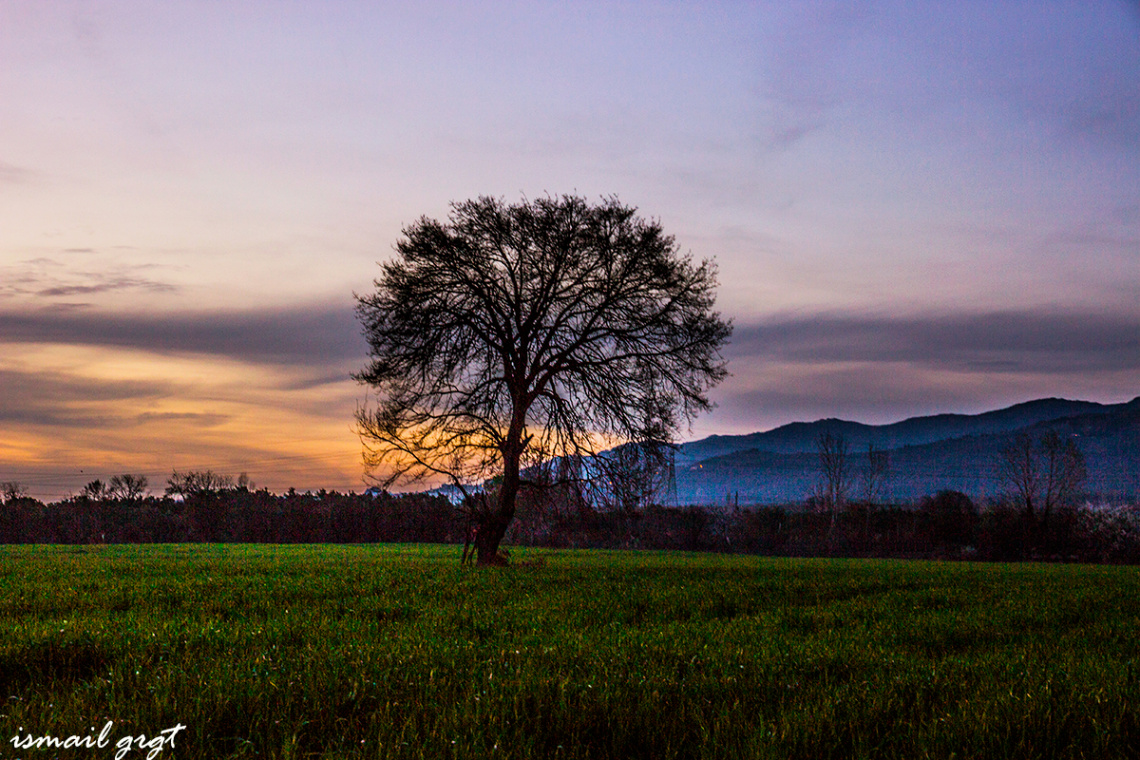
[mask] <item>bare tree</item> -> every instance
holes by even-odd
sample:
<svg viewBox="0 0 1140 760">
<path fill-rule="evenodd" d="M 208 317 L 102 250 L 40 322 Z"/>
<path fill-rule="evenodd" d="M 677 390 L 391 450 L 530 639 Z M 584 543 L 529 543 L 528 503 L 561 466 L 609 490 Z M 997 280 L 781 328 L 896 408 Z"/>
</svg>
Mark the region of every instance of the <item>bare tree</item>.
<svg viewBox="0 0 1140 760">
<path fill-rule="evenodd" d="M 999 463 L 999 477 L 1022 507 L 1027 520 L 1034 523 L 1039 515 L 1043 523 L 1047 523 L 1053 511 L 1072 500 L 1088 476 L 1083 454 L 1072 439 L 1064 440 L 1053 430 L 1049 430 L 1036 442 L 1028 433 L 1020 433 L 1003 449 Z"/>
<path fill-rule="evenodd" d="M 0 483 L 0 504 L 9 504 L 21 499 L 27 498 L 29 492 L 27 487 L 20 483 L 15 481 L 5 481 Z"/>
<path fill-rule="evenodd" d="M 148 481 L 144 475 L 123 474 L 112 477 L 106 490 L 108 497 L 126 501 L 134 501 L 142 498 L 146 492 Z"/>
<path fill-rule="evenodd" d="M 1072 502 L 1087 478 L 1087 470 L 1083 454 L 1072 439 L 1062 440 L 1055 430 L 1050 430 L 1042 436 L 1040 444 L 1043 463 L 1043 490 L 1042 495 L 1043 509 L 1042 519 L 1046 524 L 1055 510 Z"/>
<path fill-rule="evenodd" d="M 176 495 L 185 498 L 214 493 L 220 491 L 233 489 L 234 485 L 231 477 L 217 474 L 210 470 L 200 471 L 189 471 L 182 473 L 176 470 L 169 479 L 165 491 L 167 496 Z"/>
<path fill-rule="evenodd" d="M 1027 518 L 1032 520 L 1035 510 L 1035 503 L 1039 487 L 1040 475 L 1034 441 L 1028 433 L 1019 433 L 1008 445 L 1003 448 L 999 462 L 999 476 L 1006 487 L 1011 490 L 1016 501 L 1020 503 Z"/>
<path fill-rule="evenodd" d="M 511 204 L 485 197 L 453 205 L 448 222 L 424 218 L 405 229 L 372 294 L 358 298 L 358 310 L 373 361 L 356 378 L 375 391 L 375 407 L 357 410 L 366 466 L 383 485 L 444 477 L 464 491 L 498 474 L 498 487 L 468 499 L 478 564 L 499 563 L 498 547 L 512 519 L 526 468 L 556 457 L 580 463 L 604 448 L 630 441 L 673 441 L 681 426 L 709 407 L 706 390 L 727 375 L 720 351 L 732 328 L 715 310 L 715 267 L 709 262 L 693 263 L 655 221 L 643 219 L 612 197 L 595 206 L 578 197 L 565 196 Z"/>
<path fill-rule="evenodd" d="M 890 467 L 890 456 L 888 451 L 877 449 L 873 442 L 869 442 L 866 457 L 863 461 L 860 472 L 862 489 L 864 520 L 864 530 L 865 536 L 869 537 L 871 532 L 871 519 L 874 506 L 882 497 Z"/>
<path fill-rule="evenodd" d="M 100 479 L 96 479 L 87 483 L 80 492 L 81 497 L 94 501 L 99 501 L 110 497 L 109 486 Z"/>
<path fill-rule="evenodd" d="M 890 456 L 888 451 L 877 449 L 873 443 L 869 443 L 866 458 L 863 463 L 861 474 L 863 499 L 869 509 L 872 504 L 881 499 L 886 483 L 890 468 Z"/>
<path fill-rule="evenodd" d="M 831 514 L 831 523 L 834 528 L 837 513 L 846 500 L 851 478 L 848 456 L 848 443 L 842 435 L 834 435 L 829 432 L 820 434 L 817 440 L 821 477 L 821 496 L 824 506 Z"/>
<path fill-rule="evenodd" d="M 596 464 L 602 474 L 597 491 L 601 491 L 600 501 L 627 512 L 634 512 L 654 504 L 661 504 L 669 500 L 674 454 L 674 446 L 657 441 L 640 441 L 623 445 L 598 457 Z"/>
</svg>

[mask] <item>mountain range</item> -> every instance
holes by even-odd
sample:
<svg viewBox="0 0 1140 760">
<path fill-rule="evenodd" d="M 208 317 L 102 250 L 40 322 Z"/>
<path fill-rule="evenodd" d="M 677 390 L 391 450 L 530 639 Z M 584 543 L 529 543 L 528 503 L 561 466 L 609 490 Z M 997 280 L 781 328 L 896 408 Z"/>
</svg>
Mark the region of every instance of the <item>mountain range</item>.
<svg viewBox="0 0 1140 760">
<path fill-rule="evenodd" d="M 675 461 L 677 503 L 682 504 L 785 504 L 805 501 L 820 481 L 818 441 L 824 433 L 843 438 L 848 443 L 848 459 L 853 477 L 852 498 L 858 498 L 859 476 L 867 459 L 868 446 L 888 452 L 890 464 L 880 499 L 892 503 L 910 502 L 945 489 L 960 490 L 975 499 L 1000 496 L 1006 489 L 998 472 L 1002 452 L 1019 434 L 1025 433 L 1037 439 L 1050 429 L 1078 444 L 1089 470 L 1085 488 L 1089 494 L 1110 499 L 1135 499 L 1140 493 L 1140 396 L 1127 403 L 1109 404 L 1053 398 L 1036 400 L 976 415 L 944 414 L 912 418 L 886 425 L 869 425 L 836 419 L 791 423 L 766 432 L 729 436 L 713 436 L 679 446 Z"/>
</svg>

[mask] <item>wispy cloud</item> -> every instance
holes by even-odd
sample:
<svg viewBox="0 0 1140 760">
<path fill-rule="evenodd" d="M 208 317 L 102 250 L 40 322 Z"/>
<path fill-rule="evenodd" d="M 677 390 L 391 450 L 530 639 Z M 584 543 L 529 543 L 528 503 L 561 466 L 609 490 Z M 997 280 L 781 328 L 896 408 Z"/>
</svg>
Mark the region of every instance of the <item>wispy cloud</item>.
<svg viewBox="0 0 1140 760">
<path fill-rule="evenodd" d="M 77 270 L 54 258 L 42 256 L 0 269 L 0 297 L 28 296 L 44 299 L 66 298 L 81 295 L 92 295 L 122 291 L 142 291 L 156 293 L 166 293 L 177 292 L 180 288 L 170 283 L 140 274 L 154 269 L 154 265 L 111 265 L 104 271 Z M 84 248 L 80 249 L 64 249 L 64 254 L 93 253 L 94 249 Z"/>
<path fill-rule="evenodd" d="M 130 277 L 112 277 L 96 284 L 80 285 L 64 285 L 51 287 L 38 291 L 37 295 L 44 297 L 67 297 L 71 296 L 95 294 L 121 290 L 138 289 L 154 292 L 174 292 L 179 289 L 167 283 Z"/>
<path fill-rule="evenodd" d="M 820 363 L 855 362 L 904 362 L 930 367 L 959 370 L 1001 370 L 1007 372 L 1080 372 L 1140 369 L 1140 316 L 1088 313 L 1020 312 L 897 317 L 833 314 L 791 317 L 736 327 L 729 356 Z"/>
<path fill-rule="evenodd" d="M 132 314 L 42 310 L 32 313 L 8 311 L 0 313 L 0 332 L 8 341 L 22 343 L 59 343 L 134 349 L 158 353 L 192 353 L 213 355 L 241 361 L 325 368 L 353 360 L 365 361 L 367 350 L 352 305 L 319 305 L 292 308 L 282 307 L 230 312 L 183 312 L 163 314 L 146 313 Z"/>
<path fill-rule="evenodd" d="M 766 120 L 763 137 L 767 147 L 776 151 L 788 149 L 809 135 L 825 127 L 831 117 L 831 111 L 841 103 L 842 56 L 854 30 L 866 19 L 867 11 L 863 9 L 844 9 L 827 3 L 805 7 L 797 6 L 778 25 L 760 93 Z"/>
<path fill-rule="evenodd" d="M 1031 118 L 1056 125 L 1062 133 L 1112 143 L 1135 154 L 1140 134 L 1140 96 L 1135 85 L 1140 69 L 1135 22 L 1136 2 L 1117 3 L 1119 9 L 1131 7 L 1133 18 L 1127 19 L 1109 14 L 1089 16 L 1085 7 L 1060 5 L 1052 7 L 1039 14 L 1044 34 L 1021 42 L 1015 47 L 1023 64 L 1002 82 L 1002 92 Z"/>
<path fill-rule="evenodd" d="M 134 419 L 135 423 L 142 425 L 155 423 L 186 422 L 203 427 L 213 427 L 223 424 L 231 419 L 231 415 L 211 413 L 171 413 L 141 413 Z"/>
<path fill-rule="evenodd" d="M 168 397 L 174 393 L 174 387 L 168 382 L 149 380 L 100 380 L 55 373 L 34 372 L 11 369 L 0 369 L 0 387 L 4 387 L 4 393 L 0 394 L 0 422 L 27 424 L 55 428 L 104 429 L 133 424 L 134 420 L 125 418 L 113 411 L 117 403 L 140 404 Z"/>
<path fill-rule="evenodd" d="M 0 161 L 0 184 L 24 184 L 30 181 L 34 176 L 34 171 L 23 167 Z"/>
<path fill-rule="evenodd" d="M 727 354 L 733 375 L 713 393 L 719 407 L 701 427 L 702 432 L 748 432 L 789 422 L 837 416 L 869 422 L 892 422 L 911 415 L 947 412 L 979 412 L 1034 398 L 1061 396 L 1106 402 L 1124 402 L 1140 394 L 1140 314 L 1024 312 L 890 316 L 843 313 L 785 316 L 736 326 Z"/>
</svg>

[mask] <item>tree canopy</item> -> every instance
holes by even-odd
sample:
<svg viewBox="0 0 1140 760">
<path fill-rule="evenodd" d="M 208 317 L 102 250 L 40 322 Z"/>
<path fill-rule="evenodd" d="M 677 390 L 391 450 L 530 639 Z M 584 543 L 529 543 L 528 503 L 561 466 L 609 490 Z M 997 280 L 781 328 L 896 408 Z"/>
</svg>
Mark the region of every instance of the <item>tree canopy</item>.
<svg viewBox="0 0 1140 760">
<path fill-rule="evenodd" d="M 373 293 L 358 297 L 358 312 L 370 349 L 371 363 L 355 377 L 374 391 L 375 401 L 356 413 L 368 466 L 384 486 L 444 475 L 460 488 L 501 475 L 496 495 L 474 514 L 478 562 L 494 562 L 527 467 L 556 458 L 579 460 L 619 441 L 671 441 L 701 412 L 710 408 L 707 390 L 727 375 L 720 352 L 732 328 L 715 310 L 716 266 L 683 254 L 657 221 L 645 219 L 611 196 L 594 206 L 578 196 L 559 196 L 512 204 L 488 196 L 453 204 L 446 223 L 425 217 L 404 229 L 393 259 L 384 263 Z"/>
</svg>

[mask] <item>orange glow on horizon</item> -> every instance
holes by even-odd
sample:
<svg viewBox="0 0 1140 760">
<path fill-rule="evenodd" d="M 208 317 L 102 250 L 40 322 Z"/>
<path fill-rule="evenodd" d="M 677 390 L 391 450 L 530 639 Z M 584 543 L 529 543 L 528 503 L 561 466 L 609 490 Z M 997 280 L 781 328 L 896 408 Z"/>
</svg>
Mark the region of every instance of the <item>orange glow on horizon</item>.
<svg viewBox="0 0 1140 760">
<path fill-rule="evenodd" d="M 0 365 L 16 397 L 8 402 L 23 409 L 17 419 L 6 424 L 0 437 L 0 455 L 7 471 L 0 473 L 0 480 L 15 480 L 29 486 L 34 496 L 55 500 L 76 491 L 92 479 L 127 473 L 148 475 L 151 492 L 160 492 L 172 470 L 209 469 L 235 477 L 245 471 L 258 486 L 276 490 L 364 490 L 360 443 L 353 429 L 353 411 L 362 391 L 345 371 L 344 380 L 305 387 L 303 372 L 279 366 L 256 365 L 204 355 L 159 355 L 141 351 L 54 344 L 5 344 Z"/>
</svg>

